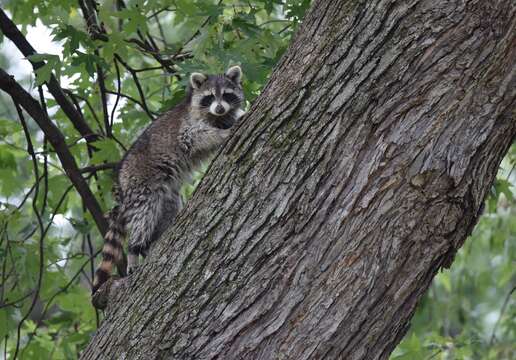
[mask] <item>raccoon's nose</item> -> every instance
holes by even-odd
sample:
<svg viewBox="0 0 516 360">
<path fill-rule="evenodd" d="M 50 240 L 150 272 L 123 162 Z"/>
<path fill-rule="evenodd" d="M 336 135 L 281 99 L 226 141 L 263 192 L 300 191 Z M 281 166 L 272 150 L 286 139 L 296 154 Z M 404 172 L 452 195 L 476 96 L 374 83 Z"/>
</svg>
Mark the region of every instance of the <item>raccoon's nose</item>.
<svg viewBox="0 0 516 360">
<path fill-rule="evenodd" d="M 218 104 L 215 109 L 215 112 L 220 115 L 224 114 L 225 112 L 225 107 L 220 104 Z"/>
</svg>

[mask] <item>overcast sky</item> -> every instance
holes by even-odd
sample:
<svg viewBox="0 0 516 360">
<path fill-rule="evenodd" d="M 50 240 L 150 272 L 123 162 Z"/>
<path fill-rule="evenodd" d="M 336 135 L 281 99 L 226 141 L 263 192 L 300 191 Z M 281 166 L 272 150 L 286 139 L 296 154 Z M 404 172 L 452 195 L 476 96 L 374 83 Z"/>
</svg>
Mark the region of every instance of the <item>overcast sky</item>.
<svg viewBox="0 0 516 360">
<path fill-rule="evenodd" d="M 28 26 L 26 37 L 30 44 L 35 48 L 38 53 L 47 53 L 61 56 L 62 48 L 59 43 L 52 41 L 51 30 L 45 26 L 38 20 L 37 21 L 36 26 Z M 10 66 L 8 72 L 16 77 L 29 75 L 32 71 L 32 67 L 22 54 L 11 41 L 4 37 L 4 40 L 0 46 L 0 52 L 8 57 L 10 62 Z"/>
</svg>

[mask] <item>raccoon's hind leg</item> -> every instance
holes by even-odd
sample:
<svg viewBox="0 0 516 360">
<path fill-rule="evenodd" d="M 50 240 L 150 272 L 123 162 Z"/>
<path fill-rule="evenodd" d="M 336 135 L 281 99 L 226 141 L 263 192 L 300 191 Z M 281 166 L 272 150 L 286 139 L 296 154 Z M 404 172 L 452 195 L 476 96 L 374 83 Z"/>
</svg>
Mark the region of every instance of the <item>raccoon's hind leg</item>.
<svg viewBox="0 0 516 360">
<path fill-rule="evenodd" d="M 139 256 L 147 256 L 150 247 L 161 235 L 170 224 L 179 210 L 179 195 L 171 192 L 167 186 L 161 186 L 156 189 L 143 191 L 134 197 L 136 201 L 129 201 L 127 215 L 127 225 L 129 230 L 128 253 L 128 265 L 127 272 L 130 274 L 134 272 L 139 263 Z"/>
<path fill-rule="evenodd" d="M 130 248 L 128 252 L 127 263 L 127 272 L 128 274 L 132 274 L 135 270 L 137 267 L 139 263 L 139 254 L 135 253 L 132 252 Z"/>
<path fill-rule="evenodd" d="M 174 221 L 177 214 L 182 208 L 182 201 L 180 195 L 175 193 L 167 197 L 163 204 L 162 216 L 159 219 L 156 227 L 152 235 L 151 240 L 151 245 L 155 243 L 161 236 L 165 231 Z M 142 254 L 144 258 L 148 254 Z M 150 250 L 146 248 L 147 252 Z"/>
<path fill-rule="evenodd" d="M 140 186 L 137 190 L 125 195 L 124 199 L 126 222 L 129 234 L 128 241 L 128 264 L 127 271 L 130 275 L 138 265 L 139 255 L 149 247 L 151 241 L 151 237 L 158 223 L 159 219 L 162 215 L 163 203 L 164 198 L 162 192 L 148 187 Z"/>
<path fill-rule="evenodd" d="M 138 266 L 139 264 L 139 259 L 141 255 L 144 259 L 147 255 L 149 250 L 149 248 L 152 243 L 152 239 L 151 237 L 151 241 L 146 248 L 144 248 L 140 246 L 132 246 L 130 245 L 128 249 L 127 268 L 127 272 L 128 274 L 132 274 Z"/>
</svg>

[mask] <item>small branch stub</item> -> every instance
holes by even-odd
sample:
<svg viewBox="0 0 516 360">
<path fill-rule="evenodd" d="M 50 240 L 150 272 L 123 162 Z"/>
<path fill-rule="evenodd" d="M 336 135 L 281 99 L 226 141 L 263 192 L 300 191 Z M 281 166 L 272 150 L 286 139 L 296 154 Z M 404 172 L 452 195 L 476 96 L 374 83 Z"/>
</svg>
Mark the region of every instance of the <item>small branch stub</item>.
<svg viewBox="0 0 516 360">
<path fill-rule="evenodd" d="M 92 305 L 97 309 L 101 310 L 105 310 L 109 301 L 110 296 L 113 290 L 119 287 L 124 280 L 117 276 L 113 276 L 102 285 L 92 296 Z"/>
</svg>

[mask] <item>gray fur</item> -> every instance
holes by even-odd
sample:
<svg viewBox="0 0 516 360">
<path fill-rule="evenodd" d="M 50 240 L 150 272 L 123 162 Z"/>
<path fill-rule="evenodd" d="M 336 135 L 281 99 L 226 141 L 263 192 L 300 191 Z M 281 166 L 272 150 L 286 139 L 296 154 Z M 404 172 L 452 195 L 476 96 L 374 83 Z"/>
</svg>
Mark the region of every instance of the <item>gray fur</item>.
<svg viewBox="0 0 516 360">
<path fill-rule="evenodd" d="M 193 171 L 216 151 L 229 135 L 229 129 L 243 114 L 242 108 L 244 97 L 239 76 L 234 75 L 241 70 L 232 68 L 231 79 L 226 75 L 205 75 L 197 73 L 192 74 L 186 100 L 161 116 L 146 128 L 125 155 L 119 167 L 117 186 L 118 194 L 117 200 L 119 209 L 116 219 L 111 219 L 115 227 L 125 229 L 129 235 L 128 244 L 128 273 L 133 272 L 138 263 L 139 255 L 146 256 L 150 246 L 156 241 L 171 223 L 181 208 L 180 189 L 183 183 L 188 180 Z M 105 272 L 111 272 L 113 259 L 118 262 L 120 257 L 108 253 L 114 246 L 105 244 L 103 262 L 97 271 L 93 292 L 97 290 L 107 278 Z M 213 102 L 227 104 L 229 108 L 223 116 L 218 116 L 209 110 Z M 121 239 L 117 238 L 110 243 L 116 243 L 115 249 L 121 248 Z M 120 229 L 116 234 L 126 234 Z M 205 104 L 210 99 L 210 104 Z"/>
</svg>

